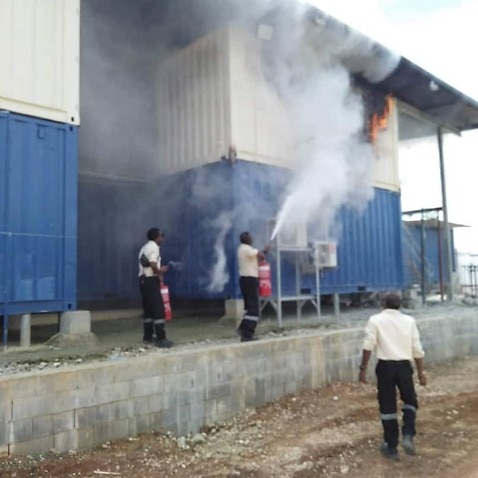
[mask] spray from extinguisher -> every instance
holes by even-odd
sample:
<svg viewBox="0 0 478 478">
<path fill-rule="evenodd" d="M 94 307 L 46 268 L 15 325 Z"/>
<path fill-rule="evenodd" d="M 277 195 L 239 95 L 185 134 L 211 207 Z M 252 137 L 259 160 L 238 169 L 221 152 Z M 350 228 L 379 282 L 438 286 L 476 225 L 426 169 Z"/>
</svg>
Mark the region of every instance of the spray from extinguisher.
<svg viewBox="0 0 478 478">
<path fill-rule="evenodd" d="M 271 272 L 270 264 L 264 260 L 259 263 L 259 297 L 269 297 L 272 295 Z"/>
<path fill-rule="evenodd" d="M 162 296 L 165 314 L 165 320 L 168 321 L 172 319 L 172 313 L 169 294 L 169 290 L 168 286 L 164 283 L 163 282 L 160 286 L 160 291 Z"/>
</svg>

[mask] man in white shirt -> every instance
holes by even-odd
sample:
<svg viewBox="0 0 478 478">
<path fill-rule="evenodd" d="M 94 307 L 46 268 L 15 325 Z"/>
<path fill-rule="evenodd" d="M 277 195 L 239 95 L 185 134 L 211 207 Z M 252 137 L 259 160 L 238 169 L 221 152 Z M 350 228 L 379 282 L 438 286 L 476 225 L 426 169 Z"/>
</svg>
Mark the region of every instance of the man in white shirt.
<svg viewBox="0 0 478 478">
<path fill-rule="evenodd" d="M 244 302 L 244 315 L 238 330 L 241 337 L 241 342 L 245 342 L 255 340 L 253 336 L 259 319 L 259 261 L 263 261 L 269 249 L 268 245 L 261 251 L 252 247 L 253 240 L 252 235 L 248 232 L 244 232 L 240 234 L 240 246 L 238 247 L 237 254 L 240 278 L 239 283 Z"/>
<path fill-rule="evenodd" d="M 164 305 L 160 289 L 160 284 L 162 281 L 162 275 L 168 270 L 168 266 L 161 266 L 160 246 L 164 238 L 164 234 L 157 228 L 150 228 L 147 233 L 148 242 L 143 245 L 139 252 L 138 258 L 139 266 L 139 281 L 142 298 L 143 314 L 143 343 L 153 343 L 153 334 L 156 334 L 155 346 L 163 348 L 168 348 L 174 344 L 166 338 L 165 329 L 165 316 Z"/>
<path fill-rule="evenodd" d="M 413 370 L 411 362 L 414 360 L 417 367 L 419 382 L 422 386 L 426 385 L 423 362 L 424 353 L 415 319 L 400 312 L 401 298 L 398 294 L 390 293 L 384 297 L 384 311 L 370 317 L 366 326 L 359 377 L 359 382 L 366 383 L 366 372 L 371 353 L 375 348 L 378 361 L 376 368 L 378 399 L 384 435 L 384 442 L 381 447 L 382 453 L 388 458 L 399 460 L 397 448 L 399 433 L 398 422 L 396 389 L 398 388 L 403 405 L 402 445 L 407 454 L 414 455 L 415 451 L 413 440 L 415 433 L 415 422 L 418 403 L 413 381 Z"/>
</svg>

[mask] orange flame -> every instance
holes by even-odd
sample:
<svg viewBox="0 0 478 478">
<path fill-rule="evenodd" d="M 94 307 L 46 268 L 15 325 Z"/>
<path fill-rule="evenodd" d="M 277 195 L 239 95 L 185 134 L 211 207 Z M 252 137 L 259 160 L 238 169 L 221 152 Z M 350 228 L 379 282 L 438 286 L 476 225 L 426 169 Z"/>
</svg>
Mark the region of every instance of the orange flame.
<svg viewBox="0 0 478 478">
<path fill-rule="evenodd" d="M 385 98 L 385 105 L 383 111 L 380 113 L 373 113 L 370 118 L 369 123 L 369 137 L 371 142 L 375 143 L 378 136 L 379 131 L 386 129 L 388 123 L 388 119 L 392 108 L 392 104 L 393 100 L 391 95 L 387 95 Z"/>
</svg>

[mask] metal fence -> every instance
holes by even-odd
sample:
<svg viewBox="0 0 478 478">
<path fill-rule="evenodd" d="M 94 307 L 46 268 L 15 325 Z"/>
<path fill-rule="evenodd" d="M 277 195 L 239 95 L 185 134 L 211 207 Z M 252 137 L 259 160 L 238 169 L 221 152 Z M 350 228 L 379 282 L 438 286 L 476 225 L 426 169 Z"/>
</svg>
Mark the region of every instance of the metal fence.
<svg viewBox="0 0 478 478">
<path fill-rule="evenodd" d="M 466 296 L 478 297 L 478 253 L 459 253 L 458 258 L 460 282 L 462 291 Z"/>
</svg>

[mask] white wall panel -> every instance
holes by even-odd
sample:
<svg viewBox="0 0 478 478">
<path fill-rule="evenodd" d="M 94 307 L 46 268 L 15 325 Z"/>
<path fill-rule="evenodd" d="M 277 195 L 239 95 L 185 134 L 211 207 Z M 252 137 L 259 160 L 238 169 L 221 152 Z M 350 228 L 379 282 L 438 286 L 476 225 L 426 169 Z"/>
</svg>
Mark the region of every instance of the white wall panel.
<svg viewBox="0 0 478 478">
<path fill-rule="evenodd" d="M 262 163 L 285 167 L 291 166 L 293 159 L 293 138 L 291 133 L 293 129 L 290 124 L 290 114 L 274 88 L 264 76 L 261 55 L 262 41 L 242 30 L 231 30 L 230 54 L 231 58 L 231 107 L 232 141 L 236 146 L 239 158 Z"/>
<path fill-rule="evenodd" d="M 400 191 L 400 184 L 398 162 L 398 115 L 395 101 L 392 101 L 392 105 L 386 129 L 379 131 L 374 147 L 376 155 L 374 176 L 375 186 L 384 189 L 396 191 Z"/>
<path fill-rule="evenodd" d="M 230 146 L 234 146 L 240 159 L 281 166 L 289 166 L 292 153 L 288 115 L 274 89 L 270 87 L 262 73 L 260 53 L 261 43 L 247 32 L 233 29 L 225 29 L 208 35 L 176 53 L 159 65 L 157 79 L 157 108 L 159 142 L 158 149 L 162 170 L 169 173 L 186 169 L 218 160 L 227 153 Z"/>
<path fill-rule="evenodd" d="M 228 48 L 229 42 L 229 34 L 227 29 L 204 37 L 174 54 L 159 65 L 157 76 L 157 112 L 159 145 L 158 143 L 159 158 L 162 171 L 170 173 L 217 161 L 226 154 L 230 145 L 230 108 Z"/>
<path fill-rule="evenodd" d="M 19 113 L 66 123 L 79 124 L 79 29 L 80 25 L 79 6 L 80 0 L 0 0 L 0 108 Z"/>
</svg>

